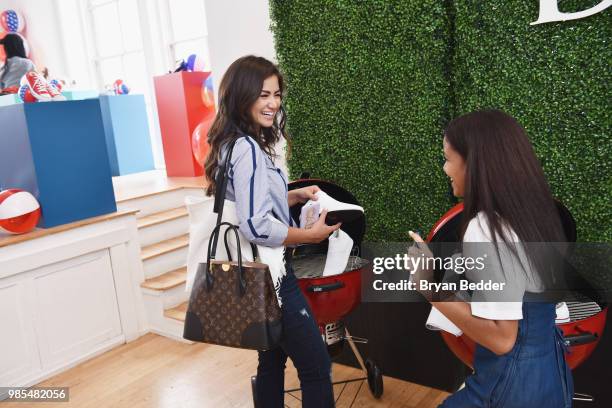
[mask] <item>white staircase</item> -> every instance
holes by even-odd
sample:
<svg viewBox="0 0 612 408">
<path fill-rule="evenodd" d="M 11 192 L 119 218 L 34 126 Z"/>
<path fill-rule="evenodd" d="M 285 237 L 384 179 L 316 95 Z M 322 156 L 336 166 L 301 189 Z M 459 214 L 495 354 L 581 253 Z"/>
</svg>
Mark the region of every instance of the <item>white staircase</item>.
<svg viewBox="0 0 612 408">
<path fill-rule="evenodd" d="M 138 232 L 145 280 L 140 284 L 150 331 L 168 337 L 184 341 L 182 337 L 188 294 L 185 290 L 187 252 L 189 239 L 188 228 L 188 214 L 184 204 L 185 197 L 189 195 L 204 196 L 203 189 L 179 187 L 117 202 L 118 209 L 138 209 Z"/>
</svg>

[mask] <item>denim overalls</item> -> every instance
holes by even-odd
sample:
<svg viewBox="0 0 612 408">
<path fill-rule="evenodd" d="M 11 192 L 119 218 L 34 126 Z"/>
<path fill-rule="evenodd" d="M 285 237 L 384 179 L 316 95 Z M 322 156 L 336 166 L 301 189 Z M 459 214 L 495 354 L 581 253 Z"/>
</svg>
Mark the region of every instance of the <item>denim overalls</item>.
<svg viewBox="0 0 612 408">
<path fill-rule="evenodd" d="M 549 303 L 523 302 L 523 319 L 519 321 L 519 327 L 516 341 L 512 350 L 507 354 L 500 356 L 477 344 L 474 359 L 474 374 L 467 378 L 464 388 L 447 398 L 440 407 L 447 408 L 463 407 L 468 408 L 492 407 L 499 408 L 567 408 L 572 406 L 573 384 L 571 372 L 564 359 L 565 348 L 561 331 L 555 325 L 555 305 Z"/>
</svg>

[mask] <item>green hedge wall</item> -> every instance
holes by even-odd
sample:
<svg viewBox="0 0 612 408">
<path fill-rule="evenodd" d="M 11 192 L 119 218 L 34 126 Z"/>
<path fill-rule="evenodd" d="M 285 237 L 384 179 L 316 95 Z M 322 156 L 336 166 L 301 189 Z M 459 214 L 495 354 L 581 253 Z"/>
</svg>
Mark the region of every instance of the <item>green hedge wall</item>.
<svg viewBox="0 0 612 408">
<path fill-rule="evenodd" d="M 285 102 L 289 117 L 289 131 L 293 139 L 289 164 L 293 178 L 306 170 L 314 177 L 332 180 L 353 193 L 365 208 L 368 221 L 367 240 L 407 240 L 407 229 L 428 228 L 449 205 L 446 183 L 439 164 L 442 156 L 441 128 L 448 119 L 448 75 L 447 70 L 449 29 L 447 15 L 443 3 L 437 0 L 345 2 L 341 1 L 271 1 L 271 10 L 278 60 L 288 83 L 288 91 Z"/>
<path fill-rule="evenodd" d="M 331 180 L 353 192 L 365 208 L 368 219 L 367 240 L 405 241 L 407 229 L 420 229 L 424 234 L 451 204 L 447 181 L 442 169 L 441 135 L 445 124 L 457 114 L 485 107 L 498 107 L 516 116 L 526 127 L 557 196 L 567 203 L 578 221 L 580 240 L 612 241 L 610 122 L 607 103 L 610 55 L 604 44 L 610 36 L 609 11 L 575 22 L 530 26 L 537 18 L 537 3 L 494 0 L 483 2 L 424 0 L 350 2 L 338 0 L 271 0 L 271 15 L 278 60 L 288 84 L 286 101 L 292 145 L 289 163 L 293 178 L 307 170 L 312 176 Z M 563 7 L 588 8 L 588 2 L 564 2 Z"/>
<path fill-rule="evenodd" d="M 529 22 L 537 20 L 538 1 L 487 0 L 475 2 L 455 1 L 456 13 L 454 39 L 453 80 L 456 98 L 456 113 L 460 114 L 486 107 L 500 108 L 516 117 L 527 130 L 556 197 L 566 204 L 576 219 L 579 241 L 612 241 L 612 131 L 610 111 L 610 67 L 612 63 L 609 41 L 612 37 L 612 24 L 610 10 L 579 20 L 530 26 Z M 561 10 L 567 12 L 587 9 L 600 1 L 560 1 Z"/>
</svg>

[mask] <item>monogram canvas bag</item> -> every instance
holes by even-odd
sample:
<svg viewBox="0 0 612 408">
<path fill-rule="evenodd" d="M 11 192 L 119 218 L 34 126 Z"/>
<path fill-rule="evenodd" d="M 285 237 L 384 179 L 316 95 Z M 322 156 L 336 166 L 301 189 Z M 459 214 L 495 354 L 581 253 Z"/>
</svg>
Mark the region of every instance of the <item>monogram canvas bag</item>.
<svg viewBox="0 0 612 408">
<path fill-rule="evenodd" d="M 215 194 L 214 211 L 217 215 L 217 223 L 209 238 L 206 253 L 206 261 L 198 263 L 191 291 L 185 323 L 183 337 L 188 340 L 234 347 L 261 350 L 267 350 L 275 347 L 280 340 L 282 328 L 281 321 L 281 312 L 275 286 L 268 265 L 244 260 L 240 234 L 236 225 L 222 221 L 228 170 L 234 143 L 229 148 L 224 164 L 219 167 Z M 216 260 L 217 246 L 221 239 L 227 256 L 227 260 Z M 250 246 L 247 257 L 253 253 L 255 260 L 257 251 L 255 246 Z M 190 248 L 190 253 L 199 248 Z M 230 243 L 230 237 L 234 237 L 234 242 Z"/>
</svg>

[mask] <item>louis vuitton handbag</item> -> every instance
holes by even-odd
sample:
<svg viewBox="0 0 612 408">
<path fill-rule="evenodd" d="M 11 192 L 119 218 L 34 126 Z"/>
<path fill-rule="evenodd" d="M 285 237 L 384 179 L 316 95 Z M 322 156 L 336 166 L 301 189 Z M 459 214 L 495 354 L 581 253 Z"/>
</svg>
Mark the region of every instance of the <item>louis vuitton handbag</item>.
<svg viewBox="0 0 612 408">
<path fill-rule="evenodd" d="M 208 244 L 206 262 L 199 264 L 190 296 L 185 321 L 183 338 L 193 341 L 242 348 L 260 350 L 269 350 L 278 345 L 282 333 L 281 313 L 272 279 L 267 265 L 259 262 L 243 261 L 238 227 L 228 222 L 221 222 L 227 184 L 229 165 L 233 148 L 233 142 L 229 147 L 227 157 L 217 173 L 214 211 L 217 215 L 217 224 L 211 234 Z M 229 260 L 215 260 L 217 244 L 222 235 Z M 232 259 L 228 243 L 229 233 L 233 233 L 236 243 L 236 260 Z M 252 247 L 255 260 L 255 246 Z"/>
</svg>

